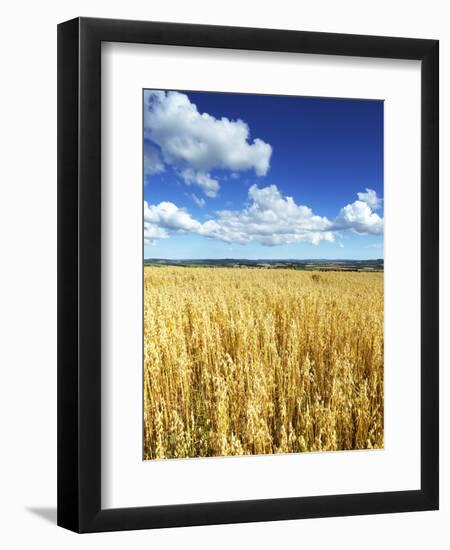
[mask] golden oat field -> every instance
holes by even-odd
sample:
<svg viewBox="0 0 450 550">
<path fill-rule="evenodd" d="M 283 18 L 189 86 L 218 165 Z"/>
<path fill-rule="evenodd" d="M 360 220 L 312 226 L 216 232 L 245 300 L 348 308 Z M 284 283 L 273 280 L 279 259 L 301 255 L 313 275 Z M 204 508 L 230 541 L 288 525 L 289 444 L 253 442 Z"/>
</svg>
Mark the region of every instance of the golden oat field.
<svg viewBox="0 0 450 550">
<path fill-rule="evenodd" d="M 383 448 L 384 405 L 383 354 L 383 272 L 312 272 L 289 269 L 239 269 L 227 268 L 151 266 L 144 268 L 144 459 L 152 459 Z"/>
</svg>

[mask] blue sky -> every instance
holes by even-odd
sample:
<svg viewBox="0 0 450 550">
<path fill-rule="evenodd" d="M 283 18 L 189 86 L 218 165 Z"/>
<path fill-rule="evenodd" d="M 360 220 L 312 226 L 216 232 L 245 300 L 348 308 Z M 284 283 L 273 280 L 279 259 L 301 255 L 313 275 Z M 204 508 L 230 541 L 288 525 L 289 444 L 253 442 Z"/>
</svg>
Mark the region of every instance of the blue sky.
<svg viewBox="0 0 450 550">
<path fill-rule="evenodd" d="M 265 258 L 280 259 L 331 258 L 365 259 L 383 257 L 383 101 L 197 92 L 145 90 L 144 98 L 144 257 L 173 258 Z"/>
</svg>

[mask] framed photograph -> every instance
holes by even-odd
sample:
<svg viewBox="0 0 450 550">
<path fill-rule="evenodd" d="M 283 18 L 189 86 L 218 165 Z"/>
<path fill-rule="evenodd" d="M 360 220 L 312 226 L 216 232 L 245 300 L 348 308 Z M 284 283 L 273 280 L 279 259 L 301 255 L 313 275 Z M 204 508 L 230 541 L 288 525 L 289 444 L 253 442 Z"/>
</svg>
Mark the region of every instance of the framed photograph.
<svg viewBox="0 0 450 550">
<path fill-rule="evenodd" d="M 438 509 L 438 41 L 262 29 L 78 18 L 58 26 L 58 525 L 79 532 L 88 532 L 429 510 Z"/>
</svg>

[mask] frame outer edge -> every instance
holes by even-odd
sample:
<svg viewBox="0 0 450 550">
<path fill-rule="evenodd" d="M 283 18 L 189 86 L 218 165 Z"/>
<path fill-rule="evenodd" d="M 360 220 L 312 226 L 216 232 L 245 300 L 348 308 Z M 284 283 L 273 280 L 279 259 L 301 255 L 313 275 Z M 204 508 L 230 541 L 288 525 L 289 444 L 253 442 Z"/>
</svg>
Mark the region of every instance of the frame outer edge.
<svg viewBox="0 0 450 550">
<path fill-rule="evenodd" d="M 88 532 L 94 530 L 94 519 L 101 510 L 101 88 L 101 39 L 91 28 L 87 19 L 79 18 L 79 110 L 78 114 L 79 134 L 79 167 L 78 210 L 79 219 L 78 236 L 79 241 L 78 262 L 78 309 L 79 359 L 78 380 L 79 396 L 78 407 L 79 429 L 79 532 Z"/>
<path fill-rule="evenodd" d="M 422 59 L 422 109 L 421 124 L 422 128 L 421 161 L 421 286 L 422 290 L 421 301 L 421 465 L 421 490 L 431 509 L 439 509 L 439 41 L 435 40 Z"/>
<path fill-rule="evenodd" d="M 78 225 L 78 165 L 79 157 L 78 144 L 79 140 L 78 121 L 79 96 L 78 92 L 79 76 L 78 72 L 79 62 L 78 50 L 79 42 L 78 20 L 72 20 L 58 25 L 57 39 L 58 43 L 57 62 L 58 71 L 57 88 L 58 107 L 57 112 L 57 211 L 57 226 L 58 232 L 57 245 L 58 255 L 57 314 L 58 318 L 57 385 L 58 392 L 57 405 L 58 414 L 57 431 L 57 525 L 75 531 L 79 531 L 79 456 L 78 435 L 79 431 L 78 414 Z"/>
</svg>

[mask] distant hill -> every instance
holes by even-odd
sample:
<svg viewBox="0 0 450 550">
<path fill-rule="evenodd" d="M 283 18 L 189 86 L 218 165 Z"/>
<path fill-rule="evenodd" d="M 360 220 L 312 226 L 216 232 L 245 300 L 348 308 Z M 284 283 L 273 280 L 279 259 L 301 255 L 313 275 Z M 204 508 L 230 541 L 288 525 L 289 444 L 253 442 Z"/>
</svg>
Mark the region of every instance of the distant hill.
<svg viewBox="0 0 450 550">
<path fill-rule="evenodd" d="M 308 259 L 298 260 L 292 259 L 286 260 L 268 259 L 258 259 L 254 260 L 226 258 L 222 259 L 182 259 L 176 260 L 153 258 L 148 258 L 144 260 L 144 266 L 168 266 L 191 267 L 222 267 L 245 268 L 274 269 L 291 269 L 329 271 L 384 271 L 384 259 L 357 260 L 317 259 Z"/>
</svg>

